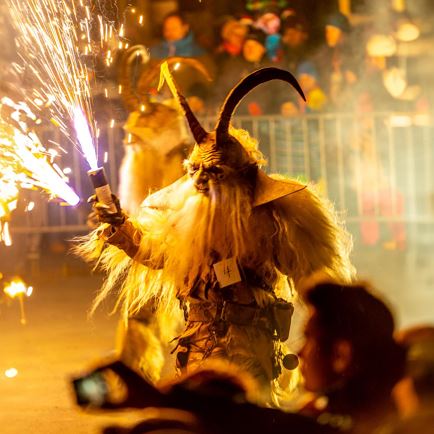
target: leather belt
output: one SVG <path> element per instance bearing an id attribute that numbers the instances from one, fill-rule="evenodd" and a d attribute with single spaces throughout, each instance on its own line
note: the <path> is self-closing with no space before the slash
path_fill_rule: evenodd
<path id="1" fill-rule="evenodd" d="M 241 325 L 256 325 L 261 323 L 264 325 L 269 323 L 269 310 L 255 306 L 243 305 L 230 302 L 224 302 L 219 310 L 218 304 L 208 303 L 191 303 L 188 314 L 188 322 L 207 322 L 224 321 L 232 324 Z M 220 309 L 220 314 L 218 313 Z"/>

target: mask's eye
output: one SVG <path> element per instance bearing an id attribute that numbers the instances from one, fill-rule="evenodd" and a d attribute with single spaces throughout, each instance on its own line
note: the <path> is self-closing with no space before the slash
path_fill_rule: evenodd
<path id="1" fill-rule="evenodd" d="M 194 175 L 199 169 L 199 166 L 195 164 L 189 164 L 188 167 L 188 172 L 190 175 Z"/>
<path id="2" fill-rule="evenodd" d="M 213 166 L 207 169 L 207 171 L 213 176 L 218 179 L 223 179 L 225 176 L 225 172 L 223 168 L 219 166 Z"/>

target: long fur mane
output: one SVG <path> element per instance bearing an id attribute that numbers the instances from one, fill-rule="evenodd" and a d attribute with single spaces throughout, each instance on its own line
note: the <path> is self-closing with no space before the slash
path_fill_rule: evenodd
<path id="1" fill-rule="evenodd" d="M 186 175 L 173 184 L 149 196 L 145 199 L 137 216 L 129 219 L 137 232 L 130 235 L 141 240 L 137 255 L 132 259 L 122 250 L 105 242 L 101 234 L 106 228 L 105 224 L 78 242 L 75 252 L 88 261 L 93 262 L 105 272 L 107 277 L 92 307 L 92 312 L 113 290 L 117 296 L 117 302 L 114 309 L 121 308 L 125 320 L 137 313 L 146 305 L 152 305 L 157 319 L 161 342 L 168 342 L 175 336 L 181 312 L 179 298 L 185 301 L 198 278 L 208 283 L 213 277 L 212 267 L 215 262 L 236 256 L 243 265 L 255 271 L 269 287 L 273 287 L 274 294 L 260 288 L 252 288 L 257 304 L 262 306 L 272 303 L 275 296 L 288 299 L 295 293 L 291 290 L 302 288 L 305 279 L 315 273 L 321 272 L 331 277 L 346 281 L 351 280 L 354 271 L 349 259 L 351 240 L 329 201 L 319 197 L 312 188 L 307 188 L 293 180 L 280 179 L 300 185 L 296 193 L 252 209 L 252 192 L 244 180 L 234 174 L 223 183 L 211 186 L 208 196 L 197 192 L 191 179 Z M 231 129 L 231 133 L 247 150 L 250 160 L 260 166 L 265 162 L 257 147 L 257 142 L 244 131 Z"/>
<path id="2" fill-rule="evenodd" d="M 178 297 L 184 297 L 197 278 L 206 279 L 214 262 L 231 257 L 247 258 L 256 252 L 256 259 L 248 259 L 255 266 L 271 267 L 270 260 L 277 258 L 279 270 L 296 281 L 322 268 L 329 268 L 328 273 L 338 275 L 348 281 L 353 271 L 348 258 L 351 247 L 351 238 L 345 230 L 329 202 L 318 197 L 311 189 L 305 190 L 295 198 L 290 196 L 257 211 L 252 209 L 250 193 L 240 184 L 240 178 L 234 178 L 233 185 L 214 185 L 208 196 L 197 192 L 191 179 L 185 176 L 174 184 L 146 198 L 137 217 L 131 218 L 132 223 L 142 235 L 139 252 L 133 260 L 118 248 L 107 244 L 100 236 L 103 226 L 78 242 L 76 252 L 88 261 L 94 261 L 107 274 L 107 278 L 93 305 L 93 311 L 113 289 L 119 297 L 115 308 L 121 307 L 126 316 L 138 312 L 145 304 L 152 302 L 160 309 L 166 312 L 178 309 Z M 231 132 L 247 150 L 251 159 L 259 164 L 265 163 L 255 141 L 245 131 L 232 128 Z M 278 271 L 274 271 L 269 283 L 276 285 Z M 270 236 L 259 240 L 256 232 L 268 232 Z M 162 270 L 145 265 L 164 263 Z M 258 241 L 265 243 L 261 248 L 262 254 L 258 253 Z"/>

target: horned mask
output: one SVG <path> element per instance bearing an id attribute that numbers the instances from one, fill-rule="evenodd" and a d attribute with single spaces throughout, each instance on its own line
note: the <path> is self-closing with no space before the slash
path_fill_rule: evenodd
<path id="1" fill-rule="evenodd" d="M 303 92 L 295 77 L 288 71 L 273 67 L 262 68 L 250 74 L 241 80 L 229 93 L 221 108 L 220 113 L 215 129 L 211 132 L 206 131 L 202 126 L 192 111 L 186 99 L 181 93 L 169 72 L 167 64 L 163 64 L 161 69 L 160 86 L 166 81 L 183 110 L 189 126 L 196 143 L 190 156 L 187 164 L 189 175 L 193 178 L 197 191 L 207 193 L 209 181 L 222 182 L 231 174 L 252 176 L 254 184 L 254 205 L 257 206 L 293 192 L 291 184 L 273 179 L 260 170 L 239 141 L 229 133 L 230 122 L 234 112 L 244 97 L 260 84 L 273 80 L 282 80 L 292 85 L 301 97 L 305 100 Z"/>
<path id="2" fill-rule="evenodd" d="M 149 54 L 145 47 L 141 45 L 135 45 L 128 49 L 125 55 L 123 69 L 120 79 L 124 104 L 130 112 L 139 112 L 144 115 L 148 115 L 153 113 L 157 107 L 162 107 L 162 104 L 152 102 L 149 93 L 153 83 L 158 79 L 158 76 L 163 60 L 153 65 L 149 63 L 150 59 Z M 177 57 L 172 57 L 164 61 L 169 65 L 175 68 L 180 65 L 188 66 L 195 70 L 208 81 L 211 81 L 211 77 L 205 66 L 198 60 L 193 58 Z M 136 81 L 135 86 L 133 77 L 138 66 L 138 63 L 146 66 L 144 71 L 140 75 Z M 169 106 L 167 112 L 172 110 Z"/>

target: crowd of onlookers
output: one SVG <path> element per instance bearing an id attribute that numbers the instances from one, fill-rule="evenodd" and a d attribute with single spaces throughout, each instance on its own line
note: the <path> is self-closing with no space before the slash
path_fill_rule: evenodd
<path id="1" fill-rule="evenodd" d="M 290 116 L 308 112 L 333 111 L 344 112 L 351 108 L 361 112 L 392 109 L 397 110 L 410 107 L 394 98 L 386 89 L 383 83 L 384 72 L 394 59 L 370 55 L 365 46 L 370 28 L 353 28 L 347 16 L 337 11 L 326 16 L 322 22 L 311 21 L 294 9 L 279 8 L 276 1 L 274 6 L 260 8 L 255 12 L 230 16 L 216 17 L 213 23 L 213 38 L 205 38 L 193 32 L 194 25 L 180 12 L 173 12 L 165 16 L 161 28 L 161 38 L 150 45 L 151 62 L 174 56 L 193 57 L 201 60 L 210 71 L 214 79 L 211 85 L 200 80 L 196 84 L 190 80 L 184 85 L 181 72 L 175 73 L 185 94 L 199 96 L 203 104 L 198 108 L 210 113 L 215 112 L 229 91 L 238 81 L 249 73 L 261 67 L 273 66 L 289 70 L 297 77 L 307 97 L 307 104 L 303 102 L 283 84 L 271 83 L 254 91 L 240 107 L 239 112 L 246 115 L 279 114 Z"/>
<path id="2" fill-rule="evenodd" d="M 199 58 L 209 69 L 214 77 L 212 85 L 185 89 L 187 93 L 196 93 L 206 101 L 205 106 L 212 110 L 218 106 L 229 91 L 238 81 L 249 73 L 262 67 L 273 66 L 290 70 L 299 81 L 307 97 L 307 104 L 302 104 L 298 98 L 282 86 L 274 83 L 254 92 L 240 108 L 242 114 L 256 115 L 281 113 L 287 115 L 291 115 L 306 111 L 311 112 L 334 108 L 338 110 L 348 106 L 350 96 L 347 91 L 356 84 L 359 75 L 356 70 L 355 51 L 350 45 L 350 25 L 348 19 L 338 12 L 328 17 L 325 28 L 325 45 L 316 47 L 309 39 L 309 28 L 308 21 L 290 9 L 282 11 L 271 9 L 254 16 L 222 17 L 214 47 L 203 48 L 198 42 L 186 18 L 179 12 L 170 13 L 163 19 L 161 40 L 150 48 L 151 60 L 159 60 L 174 56 Z"/>

